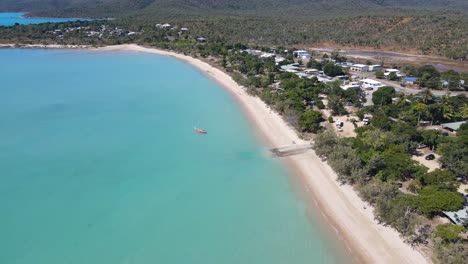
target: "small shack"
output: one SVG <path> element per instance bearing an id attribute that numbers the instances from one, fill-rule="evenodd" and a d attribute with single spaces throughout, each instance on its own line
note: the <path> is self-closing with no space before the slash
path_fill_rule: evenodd
<path id="1" fill-rule="evenodd" d="M 468 222 L 468 206 L 465 206 L 464 208 L 458 211 L 451 211 L 453 212 L 444 211 L 443 214 L 453 223 L 459 225 L 464 225 L 464 223 Z"/>
<path id="2" fill-rule="evenodd" d="M 441 124 L 442 128 L 447 130 L 451 132 L 456 132 L 460 127 L 463 124 L 468 121 L 459 121 L 461 122 L 457 122 L 445 123 Z"/>

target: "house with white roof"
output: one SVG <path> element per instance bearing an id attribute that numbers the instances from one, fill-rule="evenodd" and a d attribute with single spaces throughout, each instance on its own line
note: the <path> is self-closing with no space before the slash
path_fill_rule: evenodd
<path id="1" fill-rule="evenodd" d="M 298 51 L 293 51 L 293 54 L 297 56 L 297 58 L 304 60 L 310 60 L 312 57 L 310 53 L 304 50 L 296 50 Z"/>
<path id="2" fill-rule="evenodd" d="M 350 69 L 353 71 L 368 72 L 369 70 L 369 66 L 364 64 L 354 64 Z"/>
<path id="3" fill-rule="evenodd" d="M 344 91 L 345 90 L 352 88 L 355 88 L 360 89 L 361 87 L 359 83 L 357 82 L 351 82 L 349 83 L 348 83 L 340 85 L 340 89 L 341 87 Z"/>
<path id="4" fill-rule="evenodd" d="M 301 78 L 309 78 L 310 76 L 309 74 L 302 72 L 298 72 L 294 73 L 294 74 Z"/>
<path id="5" fill-rule="evenodd" d="M 333 78 L 322 74 L 317 74 L 319 75 L 316 75 L 318 81 L 324 83 L 332 82 L 333 80 Z"/>
<path id="6" fill-rule="evenodd" d="M 260 58 L 269 58 L 276 57 L 276 55 L 272 53 L 264 53 L 260 55 Z"/>
<path id="7" fill-rule="evenodd" d="M 305 69 L 304 72 L 309 74 L 318 73 L 319 72 L 318 69 L 314 69 L 310 68 L 311 69 Z"/>
<path id="8" fill-rule="evenodd" d="M 384 76 L 389 76 L 391 73 L 395 73 L 397 77 L 404 77 L 405 75 L 401 73 L 398 69 L 385 69 L 384 72 Z"/>
<path id="9" fill-rule="evenodd" d="M 364 80 L 360 80 L 359 83 L 361 86 L 361 88 L 371 90 L 377 89 L 384 86 L 381 82 L 371 79 L 362 79 Z"/>
<path id="10" fill-rule="evenodd" d="M 297 64 L 291 64 L 287 65 L 282 65 L 281 68 L 282 71 L 294 73 L 298 72 L 299 68 L 299 67 L 295 65 Z"/>
<path id="11" fill-rule="evenodd" d="M 275 63 L 277 64 L 285 60 L 285 58 L 279 55 L 276 55 L 275 59 Z"/>
<path id="12" fill-rule="evenodd" d="M 260 56 L 264 53 L 260 50 L 251 49 L 247 49 L 243 51 L 251 55 L 258 56 Z"/>

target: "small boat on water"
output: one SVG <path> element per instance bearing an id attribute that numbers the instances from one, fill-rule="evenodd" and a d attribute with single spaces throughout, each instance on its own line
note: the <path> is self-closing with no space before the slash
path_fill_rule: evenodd
<path id="1" fill-rule="evenodd" d="M 196 133 L 203 134 L 207 134 L 207 131 L 196 127 L 194 129 Z"/>

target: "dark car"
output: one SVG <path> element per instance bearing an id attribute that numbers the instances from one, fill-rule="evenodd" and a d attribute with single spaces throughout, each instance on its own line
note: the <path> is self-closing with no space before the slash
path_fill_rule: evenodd
<path id="1" fill-rule="evenodd" d="M 435 159 L 435 155 L 434 154 L 430 154 L 426 156 L 425 159 L 428 160 L 434 160 Z"/>

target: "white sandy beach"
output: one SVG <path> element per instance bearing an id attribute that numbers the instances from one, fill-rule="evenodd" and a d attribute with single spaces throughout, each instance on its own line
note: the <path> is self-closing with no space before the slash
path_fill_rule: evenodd
<path id="1" fill-rule="evenodd" d="M 315 202 L 325 216 L 329 223 L 333 225 L 348 247 L 363 263 L 427 263 L 431 262 L 418 251 L 405 244 L 396 230 L 380 225 L 374 218 L 371 208 L 364 209 L 366 205 L 358 196 L 351 186 L 339 184 L 336 180 L 336 175 L 330 167 L 320 159 L 311 151 L 306 153 L 285 158 L 286 161 L 297 174 L 311 198 L 311 202 Z M 273 147 L 278 147 L 291 145 L 293 141 L 297 144 L 303 144 L 308 143 L 299 138 L 296 132 L 283 121 L 280 115 L 271 110 L 259 98 L 248 95 L 245 90 L 241 87 L 226 73 L 198 59 L 175 53 L 151 48 L 147 48 L 136 45 L 118 45 L 94 49 L 90 50 L 109 51 L 125 50 L 158 54 L 174 57 L 189 63 L 218 82 L 230 92 L 248 116 L 252 123 L 267 143 Z M 71 48 L 56 45 L 52 48 Z M 4 46 L 11 47 L 11 45 L 0 45 L 0 47 Z M 32 47 L 41 47 L 39 44 Z"/>

